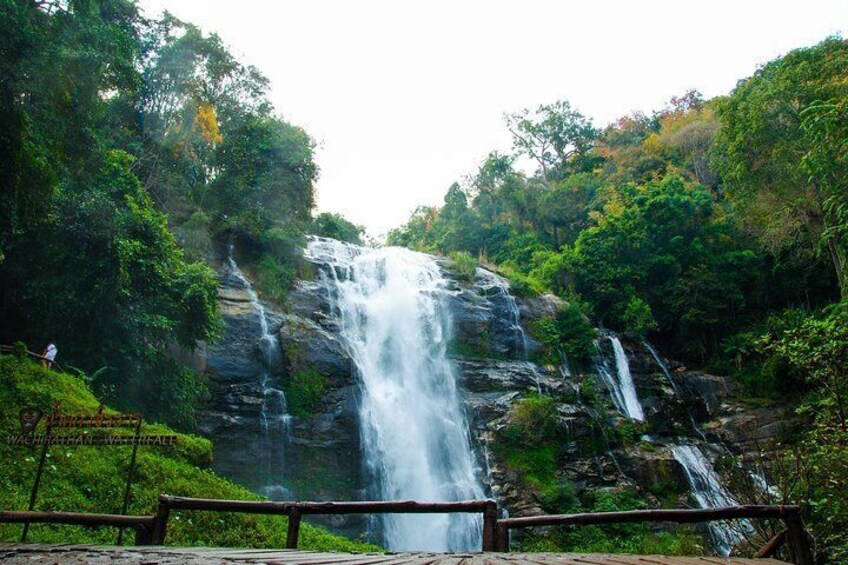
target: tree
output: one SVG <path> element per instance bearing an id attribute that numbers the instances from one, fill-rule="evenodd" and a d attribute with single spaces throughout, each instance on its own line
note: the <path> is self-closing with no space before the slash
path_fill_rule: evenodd
<path id="1" fill-rule="evenodd" d="M 313 159 L 313 143 L 305 131 L 275 118 L 255 116 L 249 117 L 226 135 L 219 149 L 217 162 L 220 172 L 211 189 L 212 206 L 217 215 L 219 231 L 238 235 L 245 241 L 256 245 L 264 232 L 278 223 L 293 222 L 306 226 L 309 221 L 315 198 L 313 182 L 318 174 Z"/>
<path id="2" fill-rule="evenodd" d="M 605 323 L 628 333 L 642 334 L 655 328 L 673 337 L 680 346 L 704 360 L 709 352 L 718 350 L 719 337 L 730 330 L 729 320 L 739 323 L 740 314 L 760 296 L 759 258 L 745 248 L 733 224 L 721 216 L 712 196 L 702 185 L 685 182 L 680 176 L 670 175 L 663 179 L 642 185 L 630 185 L 621 188 L 621 204 L 596 217 L 597 225 L 582 231 L 573 247 L 563 251 L 566 258 L 563 267 L 573 276 L 573 289 L 589 301 Z"/>
<path id="3" fill-rule="evenodd" d="M 528 108 L 519 113 L 504 115 L 507 126 L 513 137 L 514 150 L 519 154 L 528 156 L 537 162 L 541 171 L 541 177 L 546 183 L 564 178 L 567 174 L 577 171 L 588 170 L 593 162 L 590 158 L 590 151 L 599 134 L 592 124 L 591 120 L 572 108 L 568 101 L 558 101 L 552 104 L 541 105 L 532 113 Z"/>
<path id="4" fill-rule="evenodd" d="M 552 229 L 554 247 L 558 247 L 562 243 L 573 243 L 581 231 L 589 226 L 589 213 L 595 198 L 601 179 L 590 173 L 579 173 L 570 176 L 563 180 L 554 184 L 542 194 L 539 206 L 540 214 Z"/>
<path id="5" fill-rule="evenodd" d="M 821 246 L 826 250 L 838 280 L 844 280 L 844 268 L 838 234 L 834 232 L 833 217 L 825 208 L 826 197 L 820 176 L 809 174 L 801 164 L 817 142 L 827 142 L 827 137 L 808 135 L 802 124 L 805 110 L 823 101 L 844 99 L 848 94 L 845 70 L 848 66 L 848 42 L 832 37 L 813 47 L 795 50 L 763 67 L 747 80 L 741 82 L 727 98 L 719 101 L 716 108 L 721 124 L 716 140 L 714 161 L 724 183 L 724 189 L 740 215 L 766 248 L 775 253 L 788 247 L 803 247 L 814 250 Z"/>
<path id="6" fill-rule="evenodd" d="M 846 272 L 846 246 L 848 242 L 848 173 L 848 101 L 841 99 L 813 105 L 802 112 L 803 119 L 802 126 L 810 144 L 808 153 L 803 158 L 804 169 L 810 174 L 810 181 L 818 187 L 825 229 L 821 235 L 832 255 L 832 260 L 836 266 L 840 289 L 843 297 L 848 296 L 848 272 Z"/>
<path id="7" fill-rule="evenodd" d="M 324 212 L 319 214 L 313 219 L 310 231 L 314 234 L 323 237 L 327 237 L 351 243 L 358 245 L 362 245 L 362 236 L 365 230 L 362 226 L 356 225 L 349 221 L 340 214 Z"/>

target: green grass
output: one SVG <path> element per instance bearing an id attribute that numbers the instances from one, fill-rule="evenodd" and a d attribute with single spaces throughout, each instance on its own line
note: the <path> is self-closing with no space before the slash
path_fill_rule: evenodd
<path id="1" fill-rule="evenodd" d="M 96 411 L 99 403 L 80 378 L 53 371 L 49 372 L 32 362 L 10 356 L 0 356 L 0 474 L 1 510 L 26 510 L 40 449 L 5 445 L 5 436 L 19 433 L 18 411 L 25 406 L 36 406 L 47 412 L 55 399 L 61 401 L 62 412 L 87 413 Z M 118 513 L 120 509 L 131 447 L 53 446 L 49 452 L 36 509 L 102 513 Z M 179 434 L 179 445 L 175 447 L 140 447 L 129 513 L 139 515 L 154 514 L 159 493 L 193 497 L 250 500 L 262 500 L 259 496 L 200 466 L 211 462 L 211 441 L 192 435 Z M 287 517 L 207 512 L 174 512 L 170 518 L 167 542 L 172 545 L 246 547 L 285 547 Z M 109 528 L 95 529 L 67 526 L 32 525 L 29 538 L 31 542 L 113 544 L 117 535 Z M 376 546 L 346 539 L 314 526 L 302 524 L 299 548 L 326 551 L 380 551 Z M 21 526 L 0 524 L 0 542 L 19 540 Z M 142 429 L 145 434 L 171 434 L 175 432 L 162 425 L 149 424 Z"/>

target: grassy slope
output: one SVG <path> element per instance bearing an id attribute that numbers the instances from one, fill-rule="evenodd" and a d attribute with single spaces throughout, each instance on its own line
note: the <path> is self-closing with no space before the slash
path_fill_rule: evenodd
<path id="1" fill-rule="evenodd" d="M 19 433 L 18 413 L 21 408 L 32 405 L 48 411 L 53 401 L 60 399 L 64 413 L 95 412 L 99 403 L 80 379 L 63 373 L 46 371 L 32 362 L 5 355 L 0 357 L 0 502 L 1 510 L 26 510 L 41 448 L 6 446 L 6 435 Z M 55 446 L 50 449 L 36 509 L 109 513 L 119 513 L 132 447 Z M 129 514 L 154 514 L 158 493 L 186 496 L 229 499 L 258 500 L 262 498 L 202 467 L 211 461 L 211 444 L 207 439 L 181 434 L 178 447 L 140 447 Z M 170 515 L 168 544 L 243 547 L 284 547 L 287 523 L 286 517 L 226 514 L 207 512 L 177 512 Z M 94 529 L 66 526 L 33 525 L 30 530 L 30 542 L 47 542 L 114 544 L 116 531 L 106 528 Z M 319 528 L 302 524 L 299 547 L 303 549 L 350 551 L 375 551 L 376 547 L 330 534 Z M 0 541 L 18 541 L 20 525 L 0 525 Z M 166 426 L 152 424 L 144 427 L 143 434 L 173 434 Z"/>

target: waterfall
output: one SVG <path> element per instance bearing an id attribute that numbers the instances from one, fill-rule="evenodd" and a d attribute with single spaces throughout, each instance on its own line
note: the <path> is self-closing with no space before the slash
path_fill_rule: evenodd
<path id="1" fill-rule="evenodd" d="M 262 489 L 264 494 L 270 496 L 277 494 L 285 496 L 288 492 L 282 486 L 271 481 L 280 477 L 284 463 L 284 447 L 289 435 L 291 417 L 287 412 L 287 405 L 284 392 L 270 385 L 272 374 L 270 367 L 273 359 L 279 355 L 279 339 L 270 332 L 267 313 L 251 283 L 240 270 L 233 256 L 234 247 L 231 243 L 227 260 L 231 275 L 242 284 L 248 295 L 251 304 L 257 313 L 260 325 L 258 345 L 260 355 L 259 388 L 262 400 L 260 408 L 260 421 L 270 456 L 268 467 L 265 472 L 266 486 Z"/>
<path id="2" fill-rule="evenodd" d="M 451 334 L 451 322 L 446 299 L 447 282 L 432 257 L 400 248 L 367 249 L 324 238 L 310 238 L 305 257 L 325 268 L 320 270 L 330 297 L 332 313 L 339 321 L 341 337 L 356 367 L 361 392 L 360 423 L 364 457 L 372 479 L 371 491 L 382 500 L 446 501 L 484 498 L 471 447 L 468 429 L 456 386 L 455 370 L 446 354 Z M 463 551 L 480 548 L 481 518 L 475 514 L 418 515 L 387 514 L 377 517 L 384 543 L 391 550 Z"/>
<path id="3" fill-rule="evenodd" d="M 639 421 L 645 421 L 644 413 L 636 392 L 625 351 L 618 337 L 612 333 L 605 334 L 612 344 L 615 357 L 616 377 L 612 375 L 608 362 L 602 353 L 596 368 L 602 379 L 610 391 L 613 401 L 618 409 L 629 418 Z"/>
<path id="4" fill-rule="evenodd" d="M 560 350 L 559 352 L 561 360 L 559 371 L 562 377 L 566 380 L 572 377 L 572 372 L 569 361 L 567 355 L 564 351 Z"/>
<path id="5" fill-rule="evenodd" d="M 655 361 L 670 384 L 675 393 L 678 397 L 682 398 L 682 395 L 676 382 L 672 377 L 667 365 L 653 346 L 647 340 L 643 340 L 643 344 L 648 351 L 650 352 Z"/>
<path id="6" fill-rule="evenodd" d="M 671 449 L 673 456 L 683 467 L 693 497 L 701 508 L 709 508 L 738 505 L 738 503 L 722 484 L 719 477 L 701 449 L 694 445 L 673 445 Z M 740 528 L 734 528 L 732 524 L 725 522 L 709 522 L 708 526 L 711 538 L 717 550 L 724 556 L 729 555 L 735 544 L 742 540 L 742 532 L 751 532 L 752 528 L 749 522 L 742 520 Z"/>

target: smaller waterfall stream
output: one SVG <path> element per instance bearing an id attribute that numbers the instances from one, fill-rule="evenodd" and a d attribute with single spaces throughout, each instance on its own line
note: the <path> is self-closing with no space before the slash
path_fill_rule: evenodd
<path id="1" fill-rule="evenodd" d="M 233 245 L 230 245 L 227 260 L 231 276 L 235 277 L 243 286 L 248 295 L 251 304 L 257 313 L 260 325 L 260 333 L 258 342 L 259 354 L 259 389 L 261 394 L 260 419 L 268 449 L 271 456 L 265 475 L 266 485 L 262 490 L 268 496 L 272 496 L 276 493 L 284 494 L 288 493 L 279 483 L 284 463 L 284 450 L 289 434 L 291 417 L 287 412 L 287 404 L 284 392 L 271 386 L 272 371 L 270 367 L 272 360 L 279 355 L 279 341 L 270 331 L 267 313 L 251 283 L 238 267 L 233 255 Z"/>
<path id="2" fill-rule="evenodd" d="M 645 421 L 643 410 L 638 398 L 626 355 L 620 340 L 614 333 L 605 333 L 605 337 L 611 342 L 615 356 L 616 376 L 613 376 L 606 359 L 601 352 L 600 361 L 595 368 L 610 391 L 613 401 L 618 409 L 629 418 L 638 421 Z"/>
<path id="3" fill-rule="evenodd" d="M 701 508 L 711 508 L 725 506 L 735 506 L 739 504 L 722 484 L 720 478 L 701 449 L 694 445 L 675 445 L 670 447 L 673 455 L 683 468 L 690 486 L 692 496 Z M 717 550 L 723 555 L 729 555 L 735 544 L 742 540 L 743 532 L 751 531 L 751 526 L 749 522 L 742 520 L 739 527 L 734 528 L 732 524 L 727 522 L 709 522 L 708 526 L 711 538 Z"/>
<path id="4" fill-rule="evenodd" d="M 506 332 L 512 335 L 512 346 L 516 357 L 527 360 L 527 337 L 520 323 L 520 311 L 514 297 L 509 291 L 509 284 L 507 280 L 496 274 L 484 269 L 477 269 L 477 276 L 486 282 L 486 288 L 483 292 L 492 303 L 502 303 L 504 309 L 507 313 L 507 317 L 497 317 L 494 322 L 501 325 Z"/>

